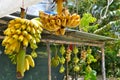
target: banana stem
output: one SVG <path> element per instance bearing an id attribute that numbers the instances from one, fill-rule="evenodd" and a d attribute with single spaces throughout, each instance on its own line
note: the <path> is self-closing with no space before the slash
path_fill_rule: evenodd
<path id="1" fill-rule="evenodd" d="M 62 12 L 63 6 L 63 0 L 57 0 L 56 4 L 57 2 L 57 12 L 59 16 Z"/>
<path id="2" fill-rule="evenodd" d="M 16 74 L 17 79 L 22 79 L 24 76 L 24 66 L 25 56 L 26 50 L 23 48 L 22 47 L 17 55 L 17 76 Z"/>
<path id="3" fill-rule="evenodd" d="M 21 16 L 21 18 L 25 18 L 25 9 L 23 8 L 21 8 L 20 18 Z"/>

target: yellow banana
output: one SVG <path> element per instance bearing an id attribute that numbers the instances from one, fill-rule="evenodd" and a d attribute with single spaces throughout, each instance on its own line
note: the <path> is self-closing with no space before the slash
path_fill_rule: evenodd
<path id="1" fill-rule="evenodd" d="M 23 32 L 22 30 L 22 33 L 25 37 L 28 33 L 28 32 L 24 30 Z"/>
<path id="2" fill-rule="evenodd" d="M 40 42 L 40 39 L 37 37 L 35 38 L 36 42 Z"/>
<path id="3" fill-rule="evenodd" d="M 31 34 L 28 33 L 25 37 L 26 37 L 29 42 L 32 38 Z"/>
<path id="4" fill-rule="evenodd" d="M 7 36 L 3 39 L 2 44 L 4 47 L 7 43 L 8 45 L 8 40 L 12 37 Z"/>
<path id="5" fill-rule="evenodd" d="M 27 32 L 31 32 L 31 26 L 27 26 L 26 30 Z"/>
<path id="6" fill-rule="evenodd" d="M 61 35 L 60 30 L 58 30 L 56 31 L 55 32 L 56 35 Z"/>
<path id="7" fill-rule="evenodd" d="M 15 24 L 16 23 L 15 20 L 11 20 L 11 22 L 10 20 L 8 24 Z"/>
<path id="8" fill-rule="evenodd" d="M 21 27 L 21 25 L 22 24 L 18 23 L 14 25 L 14 28 L 17 29 Z"/>
<path id="9" fill-rule="evenodd" d="M 29 41 L 32 43 L 36 44 L 36 41 L 34 37 L 31 37 L 33 38 Z"/>
<path id="10" fill-rule="evenodd" d="M 56 24 L 59 26 L 61 26 L 61 20 L 60 19 L 56 19 Z"/>
<path id="11" fill-rule="evenodd" d="M 32 26 L 31 28 L 31 32 L 29 33 L 34 34 L 36 33 L 34 28 Z"/>
<path id="12" fill-rule="evenodd" d="M 7 28 L 4 32 L 5 35 L 11 35 L 12 33 L 11 34 L 11 29 L 9 28 Z"/>
<path id="13" fill-rule="evenodd" d="M 18 35 L 16 34 L 15 34 L 11 37 L 14 37 L 12 38 L 17 40 L 18 39 Z"/>
<path id="14" fill-rule="evenodd" d="M 61 28 L 60 30 L 60 34 L 63 35 L 65 34 L 65 28 Z"/>
<path id="15" fill-rule="evenodd" d="M 56 23 L 55 20 L 50 20 L 50 24 L 54 25 Z"/>
<path id="16" fill-rule="evenodd" d="M 70 26 L 72 18 L 71 17 L 70 15 L 67 21 L 67 26 Z"/>
<path id="17" fill-rule="evenodd" d="M 11 34 L 15 34 L 16 31 L 15 28 L 11 28 L 11 30 L 10 28 Z"/>
<path id="18" fill-rule="evenodd" d="M 26 19 L 24 19 L 20 18 L 20 22 L 21 24 L 25 24 Z"/>
<path id="19" fill-rule="evenodd" d="M 36 43 L 31 43 L 30 41 L 30 48 L 34 50 L 39 47 L 37 45 Z"/>
<path id="20" fill-rule="evenodd" d="M 78 15 L 76 15 L 72 17 L 76 20 L 80 19 L 80 16 Z"/>
<path id="21" fill-rule="evenodd" d="M 41 31 L 43 31 L 42 27 L 43 25 L 40 27 L 38 27 L 39 31 L 43 32 Z"/>
<path id="22" fill-rule="evenodd" d="M 21 22 L 21 18 L 16 18 L 14 19 L 15 23 L 17 23 Z"/>
<path id="23" fill-rule="evenodd" d="M 20 49 L 21 45 L 22 44 L 18 41 L 16 42 L 17 48 L 16 46 L 15 52 L 18 53 Z"/>
<path id="24" fill-rule="evenodd" d="M 75 20 L 71 25 L 71 26 L 75 27 L 79 25 L 80 24 L 80 20 L 78 19 L 79 20 Z"/>
<path id="25" fill-rule="evenodd" d="M 27 24 L 22 24 L 21 27 L 22 30 L 25 30 L 27 26 L 25 25 Z"/>
<path id="26" fill-rule="evenodd" d="M 62 19 L 62 26 L 66 27 L 67 25 L 67 19 Z"/>
<path id="27" fill-rule="evenodd" d="M 23 46 L 26 47 L 27 47 L 29 43 L 27 38 L 24 37 L 23 42 Z"/>
<path id="28" fill-rule="evenodd" d="M 36 20 L 33 19 L 31 20 L 34 25 L 34 26 L 38 28 L 40 26 L 41 26 L 40 22 Z"/>
<path id="29" fill-rule="evenodd" d="M 21 30 L 18 29 L 14 32 L 19 35 L 20 33 L 21 35 Z"/>
<path id="30" fill-rule="evenodd" d="M 9 51 L 10 49 L 13 53 L 17 47 L 18 49 L 17 45 L 18 47 L 18 41 L 16 40 L 15 39 L 14 44 L 13 42 L 9 48 Z"/>
<path id="31" fill-rule="evenodd" d="M 74 13 L 71 15 L 71 19 L 75 18 L 77 15 L 78 14 Z"/>
<path id="32" fill-rule="evenodd" d="M 9 49 L 5 49 L 4 52 L 6 54 L 11 54 L 11 50 Z"/>
<path id="33" fill-rule="evenodd" d="M 26 57 L 28 60 L 29 64 L 31 67 L 35 67 L 35 64 L 33 59 L 31 55 L 26 55 Z"/>
<path id="34" fill-rule="evenodd" d="M 23 34 L 22 36 L 21 34 L 18 39 L 21 43 L 22 42 L 24 38 Z"/>
<path id="35" fill-rule="evenodd" d="M 9 43 L 7 44 L 11 44 L 15 42 L 13 41 L 17 41 L 11 37 L 12 38 L 9 38 L 7 42 Z"/>
<path id="36" fill-rule="evenodd" d="M 32 21 L 31 20 L 29 24 L 32 28 L 34 25 Z"/>
<path id="37" fill-rule="evenodd" d="M 24 63 L 25 72 L 27 69 L 28 71 L 30 67 L 29 66 L 29 62 L 27 58 L 25 56 L 25 63 L 24 61 L 25 65 Z"/>
<path id="38" fill-rule="evenodd" d="M 30 22 L 31 21 L 26 19 L 25 22 L 26 26 L 29 26 Z"/>
<path id="39" fill-rule="evenodd" d="M 72 19 L 71 18 L 70 22 L 68 22 L 67 26 L 70 28 L 74 27 L 72 24 L 74 24 L 74 21 L 76 20 Z M 78 26 L 74 26 L 76 27 Z"/>
<path id="40" fill-rule="evenodd" d="M 56 30 L 60 29 L 60 26 L 59 26 L 55 24 L 51 27 L 53 27 L 53 31 L 58 31 Z"/>

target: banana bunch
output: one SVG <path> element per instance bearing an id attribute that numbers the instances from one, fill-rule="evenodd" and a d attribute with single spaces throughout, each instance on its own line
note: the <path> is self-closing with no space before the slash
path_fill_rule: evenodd
<path id="1" fill-rule="evenodd" d="M 81 60 L 85 61 L 86 60 L 87 52 L 88 51 L 82 50 L 81 53 Z"/>
<path id="2" fill-rule="evenodd" d="M 17 54 L 9 54 L 8 56 L 13 64 L 16 64 L 17 55 L 16 57 Z"/>
<path id="3" fill-rule="evenodd" d="M 60 61 L 59 62 L 60 58 L 58 55 L 54 55 L 56 56 L 52 57 L 51 64 L 51 66 L 56 67 L 59 65 Z"/>
<path id="4" fill-rule="evenodd" d="M 79 47 L 74 46 L 73 51 L 74 55 L 73 59 L 73 63 L 74 67 L 73 66 L 73 71 L 77 72 L 81 69 L 80 68 L 78 64 L 79 60 L 78 55 L 77 55 L 79 51 L 78 48 Z"/>
<path id="5" fill-rule="evenodd" d="M 72 51 L 68 48 L 66 52 L 66 57 L 65 58 L 68 63 L 71 59 L 71 53 Z"/>
<path id="6" fill-rule="evenodd" d="M 17 57 L 16 64 L 17 62 L 17 76 L 16 74 L 17 78 L 18 79 L 22 79 L 24 76 L 24 72 L 28 70 L 29 70 L 30 66 L 33 67 L 35 67 L 35 64 L 33 59 L 31 55 L 26 55 L 26 54 L 25 50 L 21 48 L 18 54 L 16 55 Z"/>
<path id="7" fill-rule="evenodd" d="M 61 58 L 60 56 L 60 61 L 61 67 L 60 65 L 59 73 L 63 73 L 65 71 L 65 67 L 64 66 L 66 60 L 65 60 L 64 56 L 65 52 L 65 48 L 63 44 L 60 48 Z"/>
<path id="8" fill-rule="evenodd" d="M 80 23 L 80 16 L 78 14 L 74 13 L 75 14 L 70 14 L 68 10 L 67 9 L 63 9 L 62 14 L 52 15 L 47 14 L 41 11 L 40 12 L 39 14 L 40 18 L 40 22 L 44 25 L 42 26 L 44 30 L 45 29 L 56 34 L 57 35 L 64 35 L 65 33 L 65 29 L 66 27 L 73 28 L 77 27 Z"/>
<path id="9" fill-rule="evenodd" d="M 42 27 L 41 29 L 42 24 L 38 21 L 34 20 L 35 19 L 30 20 L 19 18 L 15 18 L 17 19 L 12 20 L 8 23 L 8 27 L 4 32 L 5 36 L 6 35 L 3 41 L 2 40 L 2 45 L 5 46 L 5 53 L 7 54 L 18 53 L 21 46 L 21 45 L 25 47 L 27 47 L 29 44 L 29 42 L 32 49 L 36 49 L 37 48 L 37 44 L 35 43 L 40 42 L 41 35 L 40 35 L 42 31 Z"/>
<path id="10" fill-rule="evenodd" d="M 59 71 L 59 73 L 63 73 L 65 71 L 65 67 L 62 65 L 61 64 Z"/>
<path id="11" fill-rule="evenodd" d="M 32 67 L 35 67 L 35 63 L 31 55 L 25 55 L 24 66 L 24 72 L 30 69 L 30 65 Z"/>

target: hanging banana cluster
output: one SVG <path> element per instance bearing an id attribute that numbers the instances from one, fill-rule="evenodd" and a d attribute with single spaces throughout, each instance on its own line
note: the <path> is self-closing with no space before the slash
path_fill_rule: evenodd
<path id="1" fill-rule="evenodd" d="M 55 55 L 52 57 L 51 62 L 51 66 L 56 67 L 59 65 L 60 61 L 60 57 L 59 57 L 56 45 L 55 46 Z"/>
<path id="2" fill-rule="evenodd" d="M 86 61 L 89 66 L 92 62 L 96 62 L 97 61 L 91 53 L 92 53 L 92 49 L 89 47 L 88 46 L 87 52 Z"/>
<path id="3" fill-rule="evenodd" d="M 17 18 L 13 20 L 12 20 L 8 23 L 8 27 L 4 32 L 5 36 L 6 35 L 2 43 L 3 46 L 5 46 L 5 53 L 8 54 L 14 53 L 18 53 L 21 45 L 24 45 L 22 46 L 27 47 L 30 42 L 30 46 L 32 49 L 36 49 L 37 48 L 37 44 L 35 43 L 40 42 L 41 35 L 40 35 L 42 31 L 41 25 L 40 22 L 37 21 L 33 19 L 34 20 L 20 19 L 22 18 Z"/>
<path id="4" fill-rule="evenodd" d="M 5 46 L 5 54 L 9 55 L 10 58 L 13 63 L 17 65 L 17 78 L 20 79 L 24 77 L 24 72 L 27 70 L 29 70 L 29 66 L 34 67 L 35 65 L 34 61 L 32 57 L 33 55 L 33 57 L 37 57 L 35 50 L 37 47 L 37 43 L 40 42 L 41 34 L 42 30 L 41 26 L 42 26 L 40 22 L 34 19 L 30 20 L 19 18 L 15 18 L 17 19 L 12 20 L 8 23 L 8 27 L 4 32 L 5 36 L 6 35 L 3 41 L 2 40 L 2 45 Z M 29 43 L 32 50 L 33 49 L 32 53 L 30 54 L 32 55 L 26 55 L 26 47 L 28 47 Z"/>
<path id="5" fill-rule="evenodd" d="M 51 62 L 51 66 L 56 67 L 58 66 L 60 61 L 59 62 L 60 58 L 56 53 L 54 57 L 52 57 Z"/>
<path id="6" fill-rule="evenodd" d="M 78 14 L 74 13 L 75 14 L 70 14 L 68 10 L 64 8 L 63 7 L 63 2 L 68 1 L 66 0 L 54 0 L 55 3 L 56 1 L 57 7 L 57 15 L 50 15 L 40 11 L 39 15 L 41 20 L 40 21 L 42 22 L 43 26 L 43 28 L 47 30 L 56 34 L 57 35 L 64 35 L 65 33 L 65 29 L 66 27 L 73 28 L 77 27 L 80 23 L 80 16 Z"/>
<path id="7" fill-rule="evenodd" d="M 77 72 L 81 69 L 80 68 L 78 64 L 79 60 L 77 53 L 78 55 L 78 51 L 79 52 L 77 47 L 75 45 L 73 49 L 74 56 L 73 60 L 74 66 L 73 71 Z"/>
<path id="8" fill-rule="evenodd" d="M 65 29 L 66 27 L 73 28 L 77 27 L 80 23 L 80 16 L 79 15 L 75 13 L 71 15 L 67 9 L 63 9 L 63 11 L 61 15 L 50 15 L 45 13 L 41 11 L 40 10 L 39 17 L 40 15 L 40 20 L 43 25 L 43 27 L 42 25 L 43 29 L 45 29 L 56 34 L 57 35 L 64 35 L 65 33 Z"/>
<path id="9" fill-rule="evenodd" d="M 60 67 L 59 72 L 62 73 L 65 71 L 65 66 L 64 68 L 65 60 L 64 55 L 66 51 L 65 52 L 65 48 L 63 44 L 60 48 L 61 58 L 60 57 L 60 62 L 61 66 Z"/>
<path id="10" fill-rule="evenodd" d="M 92 69 L 90 65 L 92 62 L 96 62 L 97 61 L 91 53 L 92 53 L 92 50 L 89 46 L 86 52 L 87 53 L 86 57 L 86 60 L 87 66 L 85 70 L 88 74 L 89 73 L 93 70 Z"/>
<path id="11" fill-rule="evenodd" d="M 30 66 L 33 67 L 35 67 L 35 63 L 31 55 L 25 55 L 24 68 L 24 72 L 27 70 L 29 70 Z"/>
<path id="12" fill-rule="evenodd" d="M 67 48 L 67 50 L 65 54 L 66 63 L 67 61 L 68 63 L 71 59 L 72 50 L 69 48 Z"/>
<path id="13" fill-rule="evenodd" d="M 33 67 L 35 67 L 35 64 L 33 59 L 31 55 L 26 55 L 26 54 L 25 50 L 21 48 L 19 52 L 16 57 L 18 58 L 16 58 L 17 60 L 16 59 L 17 67 L 17 76 L 16 74 L 17 79 L 20 79 L 24 77 L 24 72 L 28 70 L 29 70 L 30 66 Z"/>
<path id="14" fill-rule="evenodd" d="M 87 52 L 86 50 L 82 50 L 81 53 L 81 60 L 84 61 L 86 60 Z"/>

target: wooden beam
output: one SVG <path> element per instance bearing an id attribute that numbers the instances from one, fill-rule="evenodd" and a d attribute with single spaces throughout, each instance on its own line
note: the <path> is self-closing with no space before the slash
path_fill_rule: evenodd
<path id="1" fill-rule="evenodd" d="M 88 43 L 80 42 L 76 42 L 68 41 L 56 40 L 45 39 L 41 39 L 41 42 L 48 42 L 52 43 L 65 44 L 69 44 L 82 45 L 87 45 L 92 46 L 101 47 L 103 45 L 99 44 Z"/>

